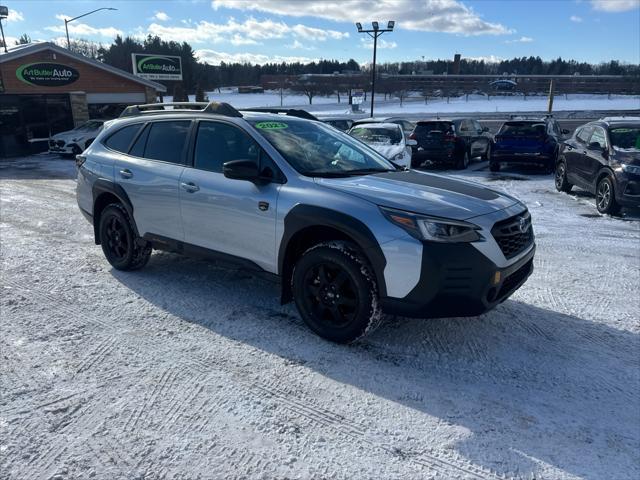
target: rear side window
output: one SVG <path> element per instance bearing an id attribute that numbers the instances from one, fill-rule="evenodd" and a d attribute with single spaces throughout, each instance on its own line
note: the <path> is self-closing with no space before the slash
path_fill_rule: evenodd
<path id="1" fill-rule="evenodd" d="M 135 124 L 124 127 L 113 134 L 104 142 L 107 147 L 113 150 L 123 153 L 128 153 L 132 141 L 135 137 L 142 126 L 142 124 Z"/>
<path id="2" fill-rule="evenodd" d="M 194 167 L 203 170 L 220 173 L 224 163 L 234 160 L 252 160 L 259 163 L 260 153 L 260 147 L 248 134 L 233 126 L 223 123 L 203 121 L 199 123 L 195 149 Z"/>
<path id="3" fill-rule="evenodd" d="M 174 163 L 183 163 L 183 152 L 190 128 L 191 121 L 162 121 L 151 124 L 144 153 L 144 157 L 149 159 L 158 160 Z"/>

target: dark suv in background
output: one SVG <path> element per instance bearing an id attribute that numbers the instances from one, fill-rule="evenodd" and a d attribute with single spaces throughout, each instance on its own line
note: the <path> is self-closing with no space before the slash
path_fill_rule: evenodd
<path id="1" fill-rule="evenodd" d="M 510 163 L 540 166 L 549 172 L 553 172 L 558 154 L 560 145 L 568 131 L 560 128 L 558 122 L 548 115 L 543 118 L 531 119 L 515 117 L 503 124 L 496 135 L 490 157 L 490 170 L 494 172 L 499 171 L 502 164 Z"/>
<path id="2" fill-rule="evenodd" d="M 456 119 L 446 120 L 441 119 L 418 121 L 409 138 L 416 140 L 417 145 L 413 147 L 412 162 L 412 167 L 419 167 L 427 161 L 452 164 L 459 169 L 466 169 L 473 157 L 480 156 L 486 159 L 491 155 L 492 137 L 488 128 L 482 127 L 477 120 L 468 118 L 460 118 Z"/>
<path id="3" fill-rule="evenodd" d="M 640 117 L 611 117 L 589 123 L 576 129 L 574 136 L 566 141 L 561 148 L 555 171 L 555 184 L 558 191 L 569 192 L 574 185 L 595 194 L 598 212 L 613 214 L 617 213 L 621 206 L 640 206 Z"/>

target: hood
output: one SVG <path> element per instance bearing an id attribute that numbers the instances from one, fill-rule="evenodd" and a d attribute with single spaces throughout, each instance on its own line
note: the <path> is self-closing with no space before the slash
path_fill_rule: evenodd
<path id="1" fill-rule="evenodd" d="M 614 147 L 615 157 L 615 161 L 619 163 L 625 163 L 635 165 L 640 165 L 640 149 L 634 148 L 624 148 Z"/>
<path id="2" fill-rule="evenodd" d="M 464 220 L 498 211 L 518 203 L 517 199 L 475 183 L 452 179 L 445 176 L 414 171 L 397 171 L 363 176 L 343 178 L 317 178 L 315 181 L 322 186 L 354 195 L 378 205 L 433 216 L 458 220 Z"/>
<path id="3" fill-rule="evenodd" d="M 393 157 L 404 152 L 405 146 L 401 144 L 393 145 L 389 144 L 377 143 L 371 143 L 366 145 L 375 150 L 386 158 L 389 159 L 393 159 Z"/>

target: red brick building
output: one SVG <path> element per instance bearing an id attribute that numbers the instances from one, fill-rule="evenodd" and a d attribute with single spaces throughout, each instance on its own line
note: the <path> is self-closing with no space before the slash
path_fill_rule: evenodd
<path id="1" fill-rule="evenodd" d="M 71 52 L 52 43 L 45 42 L 17 46 L 9 49 L 8 53 L 0 52 L 0 157 L 14 156 L 45 150 L 49 136 L 72 128 L 92 118 L 114 118 L 126 105 L 156 102 L 157 94 L 167 91 L 163 85 L 137 77 L 127 72 Z"/>

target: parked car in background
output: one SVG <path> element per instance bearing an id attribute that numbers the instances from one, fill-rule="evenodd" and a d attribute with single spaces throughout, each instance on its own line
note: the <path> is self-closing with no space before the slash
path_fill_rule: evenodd
<path id="1" fill-rule="evenodd" d="M 441 163 L 449 163 L 460 169 L 465 169 L 474 157 L 480 156 L 486 159 L 491 154 L 492 137 L 487 128 L 481 126 L 477 120 L 468 118 L 458 118 L 449 120 L 441 119 L 418 121 L 415 128 L 409 138 L 416 140 L 417 145 L 413 147 L 412 166 L 418 167 L 429 161 L 436 164 Z"/>
<path id="2" fill-rule="evenodd" d="M 640 117 L 611 117 L 589 123 L 577 129 L 572 137 L 564 142 L 561 148 L 555 170 L 555 185 L 558 191 L 569 192 L 574 185 L 595 194 L 597 210 L 602 213 L 615 214 L 619 212 L 621 206 L 640 206 Z"/>
<path id="3" fill-rule="evenodd" d="M 548 115 L 547 117 L 534 119 L 516 118 L 504 123 L 495 136 L 489 160 L 489 166 L 491 171 L 495 172 L 500 170 L 502 164 L 519 164 L 539 166 L 549 172 L 554 171 L 560 145 L 569 131 L 565 129 L 561 129 L 557 121 Z"/>
<path id="4" fill-rule="evenodd" d="M 386 158 L 403 167 L 410 168 L 412 153 L 411 147 L 416 145 L 415 140 L 407 138 L 400 125 L 389 123 L 366 123 L 352 127 L 347 133 L 368 145 Z"/>
<path id="5" fill-rule="evenodd" d="M 353 118 L 345 115 L 339 116 L 319 116 L 318 119 L 324 123 L 326 123 L 342 131 L 348 131 L 352 127 L 354 122 Z"/>
<path id="6" fill-rule="evenodd" d="M 71 130 L 59 133 L 52 136 L 49 140 L 49 153 L 56 153 L 64 155 L 76 155 L 82 152 L 89 146 L 102 130 L 105 120 L 90 120 Z"/>
<path id="7" fill-rule="evenodd" d="M 415 126 L 415 122 L 412 122 L 404 118 L 400 117 L 370 117 L 368 118 L 360 119 L 353 121 L 353 126 L 357 125 L 361 125 L 367 123 L 393 123 L 401 126 L 406 135 L 409 135 L 413 130 Z"/>

